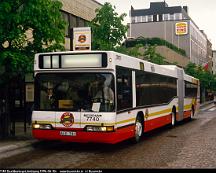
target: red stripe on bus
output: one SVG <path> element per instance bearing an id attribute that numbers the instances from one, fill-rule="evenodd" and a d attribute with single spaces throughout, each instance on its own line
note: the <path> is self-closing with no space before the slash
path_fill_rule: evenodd
<path id="1" fill-rule="evenodd" d="M 144 123 L 144 132 L 146 132 L 160 127 L 171 123 L 171 114 L 169 114 L 169 115 L 157 118 L 155 118 L 151 120 L 146 120 Z"/>
<path id="2" fill-rule="evenodd" d="M 113 132 L 94 132 L 78 131 L 74 131 L 76 132 L 76 136 L 61 136 L 60 133 L 61 130 L 45 130 L 33 129 L 32 132 L 33 137 L 40 140 L 57 140 L 71 142 L 77 142 L 86 143 L 90 142 L 103 143 L 107 143 L 114 144 L 116 143 L 132 137 L 134 136 L 134 125 L 132 126 L 128 126 L 124 128 L 121 128 Z M 64 131 L 67 131 L 65 128 Z M 67 130 L 70 131 L 72 130 Z"/>
<path id="3" fill-rule="evenodd" d="M 189 118 L 191 115 L 191 110 L 187 111 L 185 111 L 184 114 L 184 119 L 187 118 Z"/>
<path id="4" fill-rule="evenodd" d="M 32 132 L 33 137 L 37 139 L 44 140 L 58 140 L 72 142 L 77 142 L 86 143 L 90 142 L 103 143 L 107 143 L 114 144 L 130 138 L 134 136 L 134 129 L 135 129 L 134 125 L 130 125 L 132 126 L 127 126 L 116 129 L 116 131 L 112 132 L 90 132 L 82 131 L 85 129 L 73 128 L 69 128 L 71 129 L 65 128 L 57 128 L 53 130 L 43 130 L 33 129 Z M 168 115 L 150 120 L 146 120 L 144 123 L 144 132 L 148 132 L 149 131 L 163 126 L 171 123 L 171 114 Z M 61 136 L 60 133 L 61 129 L 63 131 L 74 131 L 76 132 L 76 136 Z M 184 112 L 184 118 L 188 117 L 189 116 L 191 111 L 188 111 Z"/>

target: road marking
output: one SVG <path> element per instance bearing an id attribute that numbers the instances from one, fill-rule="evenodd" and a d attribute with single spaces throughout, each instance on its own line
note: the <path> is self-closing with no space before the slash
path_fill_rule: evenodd
<path id="1" fill-rule="evenodd" d="M 214 107 L 210 109 L 207 111 L 212 111 L 216 110 L 216 107 Z"/>

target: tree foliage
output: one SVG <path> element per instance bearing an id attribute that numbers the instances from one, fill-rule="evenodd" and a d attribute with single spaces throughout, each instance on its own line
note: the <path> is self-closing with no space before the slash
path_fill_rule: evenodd
<path id="1" fill-rule="evenodd" d="M 120 53 L 126 54 L 130 56 L 136 57 L 141 59 L 146 60 L 153 63 L 162 65 L 163 64 L 168 64 L 163 60 L 166 59 L 155 51 L 155 46 L 149 46 L 145 47 L 141 44 L 137 44 L 133 47 L 129 48 L 123 47 L 125 46 L 120 46 L 116 47 L 115 51 L 119 52 Z"/>
<path id="2" fill-rule="evenodd" d="M 64 37 L 64 33 L 65 23 L 62 18 L 60 11 L 62 5 L 59 1 L 55 0 L 1 0 L 0 3 L 0 66 L 5 66 L 6 68 L 7 74 L 13 75 L 20 74 L 24 74 L 25 72 L 32 71 L 33 61 L 34 54 L 40 52 L 52 51 L 59 50 L 63 49 Z"/>
<path id="3" fill-rule="evenodd" d="M 142 58 L 143 54 L 138 50 L 140 49 L 140 45 L 136 45 L 136 46 L 131 48 L 127 48 L 124 46 L 117 46 L 115 49 L 115 51 L 120 53 L 135 57 L 138 57 L 144 59 Z"/>
<path id="4" fill-rule="evenodd" d="M 208 71 L 205 70 L 202 66 L 198 66 L 195 64 L 190 62 L 186 67 L 185 70 L 186 73 L 199 79 L 200 81 L 201 87 L 212 91 L 216 91 L 216 76 L 212 74 Z"/>
<path id="5" fill-rule="evenodd" d="M 145 52 L 144 53 L 144 58 L 145 56 L 147 60 L 153 63 L 160 64 L 160 65 L 165 64 L 164 57 L 157 53 L 156 54 L 155 47 L 156 46 L 149 46 Z"/>
<path id="6" fill-rule="evenodd" d="M 90 23 L 90 27 L 92 28 L 93 36 L 93 43 L 92 48 L 95 50 L 114 50 L 116 45 L 120 45 L 122 40 L 125 38 L 128 27 L 122 24 L 123 21 L 126 14 L 124 13 L 119 16 L 117 12 L 115 12 L 115 6 L 113 7 L 110 3 L 106 2 L 100 9 L 96 9 L 96 16 Z"/>
<path id="7" fill-rule="evenodd" d="M 126 47 L 133 47 L 138 44 L 140 44 L 144 46 L 165 46 L 171 49 L 177 53 L 180 54 L 184 56 L 186 56 L 186 54 L 185 50 L 182 49 L 177 47 L 173 44 L 167 41 L 160 38 L 155 37 L 153 38 L 145 38 L 141 36 L 135 39 L 132 39 L 126 40 L 124 44 L 125 44 Z"/>

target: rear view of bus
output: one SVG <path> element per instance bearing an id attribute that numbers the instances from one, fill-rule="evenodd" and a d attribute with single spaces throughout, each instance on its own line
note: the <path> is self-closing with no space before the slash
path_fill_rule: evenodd
<path id="1" fill-rule="evenodd" d="M 35 57 L 34 76 L 35 74 L 35 109 L 32 116 L 33 131 L 32 132 L 34 138 L 42 140 L 58 140 L 76 142 L 95 142 L 116 143 L 122 138 L 115 130 L 115 122 L 116 118 L 115 107 L 115 96 L 114 73 L 112 67 L 112 63 L 108 61 L 107 53 L 100 52 L 80 53 L 64 52 L 66 53 L 53 53 L 37 54 Z"/>

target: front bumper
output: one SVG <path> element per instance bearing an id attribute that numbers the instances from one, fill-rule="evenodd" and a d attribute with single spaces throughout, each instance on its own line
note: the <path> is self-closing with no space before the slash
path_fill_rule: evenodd
<path id="1" fill-rule="evenodd" d="M 55 140 L 71 142 L 77 142 L 86 143 L 90 142 L 95 143 L 107 143 L 114 144 L 124 140 L 130 138 L 134 136 L 134 126 L 130 126 L 123 128 L 115 130 L 117 131 L 111 132 L 94 132 L 78 131 L 74 131 L 72 132 L 76 132 L 76 136 L 64 136 L 60 134 L 60 131 L 62 130 L 53 129 L 55 130 L 49 130 L 33 129 L 32 132 L 33 137 L 40 140 Z M 63 130 L 66 131 L 68 130 Z"/>

